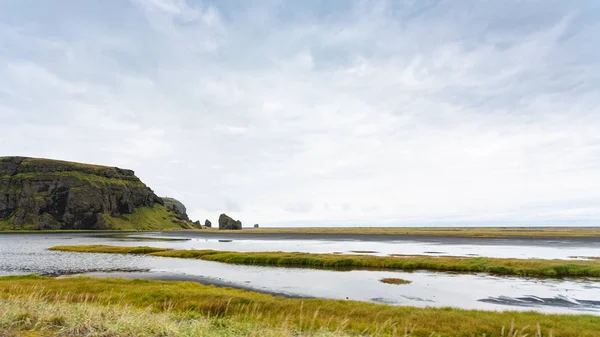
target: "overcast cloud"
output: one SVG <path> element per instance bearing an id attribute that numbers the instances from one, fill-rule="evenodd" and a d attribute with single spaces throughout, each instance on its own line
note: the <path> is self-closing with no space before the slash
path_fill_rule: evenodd
<path id="1" fill-rule="evenodd" d="M 159 195 L 175 197 L 185 203 L 192 219 L 213 219 L 224 211 L 248 225 L 255 223 L 266 225 L 514 225 L 599 224 L 600 205 L 600 1 L 592 1 L 484 1 L 277 1 L 106 0 L 0 1 L 0 154 L 44 157 L 130 168 Z"/>

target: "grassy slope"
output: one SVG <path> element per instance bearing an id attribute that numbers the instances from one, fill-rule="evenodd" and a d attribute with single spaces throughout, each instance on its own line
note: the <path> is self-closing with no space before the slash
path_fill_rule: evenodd
<path id="1" fill-rule="evenodd" d="M 153 208 L 145 207 L 140 207 L 134 210 L 133 214 L 127 214 L 117 218 L 112 217 L 106 213 L 104 216 L 104 220 L 109 228 L 115 230 L 124 230 L 128 231 L 133 230 L 161 230 L 184 229 L 189 229 L 193 228 L 192 224 L 187 222 L 176 219 L 176 217 L 174 213 L 168 211 L 164 206 L 157 204 Z"/>
<path id="2" fill-rule="evenodd" d="M 192 224 L 184 221 L 178 220 L 174 214 L 161 205 L 155 204 L 153 208 L 147 207 L 140 207 L 134 210 L 133 214 L 128 214 L 117 217 L 113 217 L 108 214 L 103 215 L 108 231 L 148 231 L 175 230 L 190 229 L 194 228 Z M 11 231 L 13 226 L 9 221 L 0 221 L 0 231 Z M 23 230 L 14 230 L 14 232 L 54 232 L 52 231 L 38 231 L 26 226 Z M 75 230 L 71 230 L 71 232 L 82 232 Z M 90 231 L 94 233 L 99 231 Z"/>
<path id="3" fill-rule="evenodd" d="M 148 314 L 165 312 L 190 318 L 206 317 L 221 318 L 221 327 L 228 327 L 232 324 L 244 322 L 259 329 L 295 329 L 307 332 L 325 329 L 338 332 L 337 336 L 344 334 L 357 334 L 381 336 L 389 336 L 407 326 L 415 328 L 412 336 L 430 336 L 434 332 L 440 336 L 499 336 L 503 326 L 508 328 L 513 320 L 517 327 L 529 327 L 528 333 L 533 333 L 534 327 L 539 323 L 546 337 L 550 329 L 556 337 L 579 337 L 596 336 L 600 328 L 600 317 L 588 315 L 548 315 L 532 312 L 491 312 L 442 308 L 425 308 L 399 307 L 350 301 L 315 299 L 288 299 L 239 290 L 219 288 L 187 282 L 174 282 L 139 280 L 78 278 L 58 279 L 35 277 L 0 278 L 0 299 L 11 298 L 13 302 L 26 301 L 30 298 L 51 303 L 84 303 L 90 305 L 104 305 L 109 310 L 114 310 L 115 306 L 125 306 L 129 309 L 148 309 Z M 148 326 L 154 324 L 149 314 Z"/>
<path id="4" fill-rule="evenodd" d="M 282 234 L 338 234 L 387 235 L 404 235 L 437 236 L 472 237 L 491 237 L 495 238 L 506 237 L 600 237 L 600 227 L 463 227 L 391 227 L 348 227 L 346 228 L 271 228 L 247 229 L 240 231 L 219 231 L 223 233 L 265 234 L 269 233 Z"/>
<path id="5" fill-rule="evenodd" d="M 324 269 L 336 269 L 343 268 L 366 269 L 421 270 L 463 272 L 482 272 L 497 275 L 511 275 L 535 277 L 600 277 L 600 260 L 561 260 L 521 259 L 442 257 L 420 256 L 396 256 L 392 257 L 363 255 L 318 254 L 302 253 L 266 252 L 240 252 L 205 250 L 175 250 L 147 247 L 132 247 L 92 245 L 90 246 L 58 246 L 50 249 L 54 250 L 78 252 L 115 253 L 150 254 L 157 256 L 198 259 L 235 264 L 271 266 L 306 267 Z"/>

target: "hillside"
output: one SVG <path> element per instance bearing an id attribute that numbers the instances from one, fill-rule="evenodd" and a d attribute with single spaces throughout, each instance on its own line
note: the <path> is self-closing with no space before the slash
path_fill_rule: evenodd
<path id="1" fill-rule="evenodd" d="M 14 157 L 0 157 L 0 230 L 38 229 L 125 230 L 147 230 L 191 228 L 192 224 L 188 221 L 181 220 L 164 206 L 164 202 L 130 170 L 110 167 L 36 158 Z"/>

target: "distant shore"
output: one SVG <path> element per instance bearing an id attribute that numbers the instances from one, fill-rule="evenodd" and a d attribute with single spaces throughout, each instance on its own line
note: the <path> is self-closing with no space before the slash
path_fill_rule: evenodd
<path id="1" fill-rule="evenodd" d="M 353 238 L 360 236 L 363 240 L 370 236 L 375 240 L 400 240 L 404 239 L 430 237 L 481 238 L 541 238 L 545 239 L 552 238 L 576 238 L 600 240 L 600 226 L 598 227 L 335 227 L 327 228 L 323 227 L 287 228 L 245 228 L 241 230 L 219 230 L 215 228 L 168 231 L 161 231 L 165 234 L 174 233 L 181 234 L 188 233 L 192 236 L 217 235 L 243 237 L 255 237 L 260 235 L 263 239 L 279 238 L 283 235 L 293 238 L 302 239 L 304 234 L 309 238 L 314 239 L 320 236 L 324 238 Z M 155 230 L 144 231 L 96 230 L 10 230 L 8 231 L 0 231 L 0 233 L 126 233 L 145 233 L 159 232 Z"/>

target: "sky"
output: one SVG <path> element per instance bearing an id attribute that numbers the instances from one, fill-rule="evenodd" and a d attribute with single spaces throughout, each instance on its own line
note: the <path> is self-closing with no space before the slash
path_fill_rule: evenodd
<path id="1" fill-rule="evenodd" d="M 183 0 L 0 0 L 0 156 L 20 155 L 92 163 L 131 169 L 159 195 L 177 198 L 185 204 L 192 220 L 216 219 L 223 211 L 247 225 L 302 226 L 599 225 L 600 215 L 600 1 L 552 0 L 440 0 L 372 1 L 330 0 L 201 1 Z"/>

